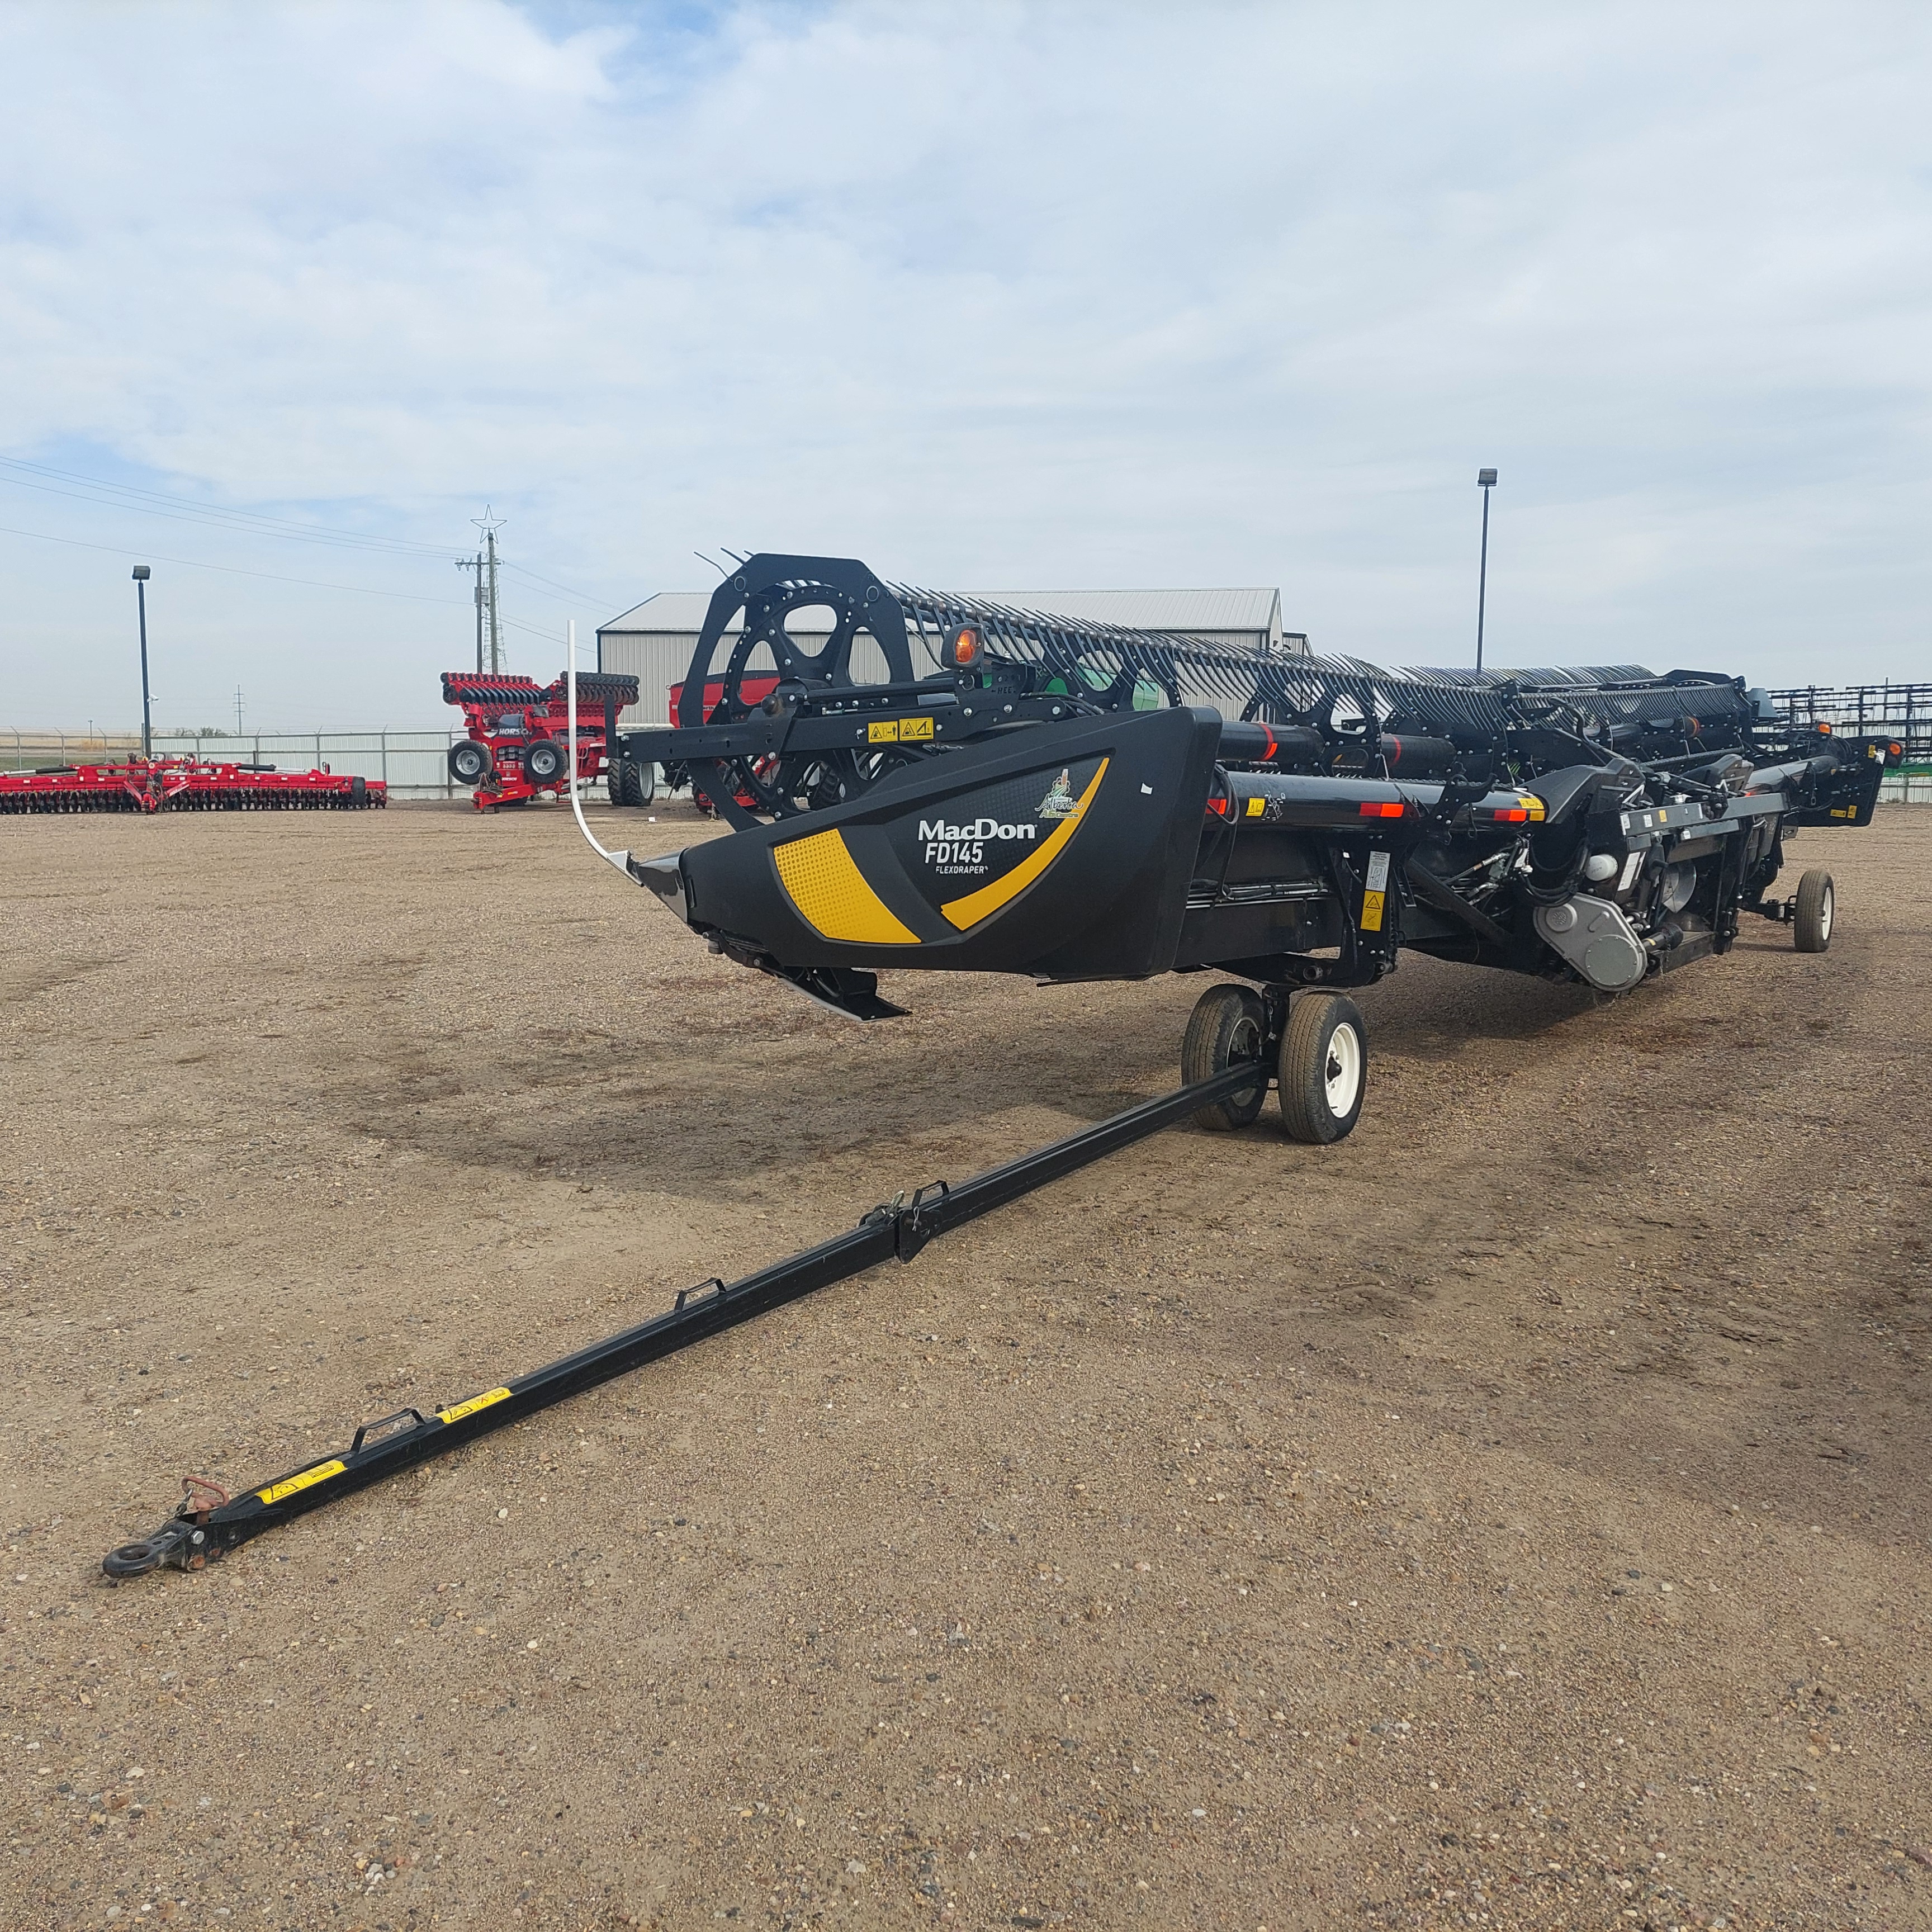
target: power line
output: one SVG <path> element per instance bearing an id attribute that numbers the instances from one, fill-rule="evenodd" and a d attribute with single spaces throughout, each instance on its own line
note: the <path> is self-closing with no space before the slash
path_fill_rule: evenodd
<path id="1" fill-rule="evenodd" d="M 448 556 L 445 547 L 220 506 L 14 458 L 0 457 L 0 482 L 84 502 L 202 524 L 242 534 L 279 538 L 409 558 Z M 355 586 L 319 584 L 318 581 L 174 558 L 164 561 L 278 580 L 397 597 L 409 595 Z M 606 601 L 592 592 L 561 584 L 498 554 L 497 566 L 553 590 L 595 605 Z M 8 527 L 8 532 L 125 555 L 147 554 Z M 85 485 L 79 490 L 66 490 L 24 476 L 4 474 L 10 470 Z M 497 622 L 526 631 L 530 628 L 500 615 Z"/>
<path id="2" fill-rule="evenodd" d="M 457 601 L 319 580 L 310 580 L 163 555 L 144 550 L 135 550 L 0 525 L 0 532 L 122 556 L 141 558 L 188 567 L 266 580 L 407 601 L 430 603 L 446 608 L 466 608 Z"/>
<path id="3" fill-rule="evenodd" d="M 507 558 L 499 560 L 502 568 L 516 572 L 548 587 L 595 606 L 605 602 L 602 598 L 572 586 L 565 586 L 542 576 Z"/>
<path id="4" fill-rule="evenodd" d="M 0 457 L 0 466 L 85 485 L 94 495 L 63 490 L 19 476 L 0 476 L 1 480 L 19 487 L 143 513 L 213 524 L 262 535 L 406 555 L 443 556 L 444 547 L 222 506 L 69 472 L 16 458 Z"/>

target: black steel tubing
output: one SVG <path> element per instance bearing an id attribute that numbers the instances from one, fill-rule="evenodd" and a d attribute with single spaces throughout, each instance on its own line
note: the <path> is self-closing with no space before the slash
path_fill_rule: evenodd
<path id="1" fill-rule="evenodd" d="M 1246 1064 L 1124 1112 L 950 1187 L 941 1182 L 870 1210 L 856 1227 L 728 1285 L 716 1279 L 680 1294 L 672 1310 L 526 1375 L 424 1417 L 411 1408 L 358 1430 L 349 1450 L 313 1461 L 211 1508 L 196 1508 L 196 1492 L 149 1538 L 121 1546 L 103 1558 L 103 1570 L 119 1580 L 166 1565 L 190 1570 L 268 1530 L 607 1382 L 895 1257 L 908 1262 L 930 1240 L 1182 1120 L 1202 1106 L 1251 1089 L 1267 1072 L 1257 1064 Z M 406 1425 L 370 1438 L 392 1423 Z"/>

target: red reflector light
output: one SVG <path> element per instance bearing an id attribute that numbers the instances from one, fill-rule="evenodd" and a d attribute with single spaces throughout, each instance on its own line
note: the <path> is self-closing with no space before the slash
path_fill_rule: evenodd
<path id="1" fill-rule="evenodd" d="M 1492 815 L 1496 820 L 1505 822 L 1527 822 L 1529 815 L 1526 808 L 1498 808 Z"/>
<path id="2" fill-rule="evenodd" d="M 1211 798 L 1208 801 L 1207 809 L 1214 814 L 1225 817 L 1229 814 L 1230 801 L 1225 797 Z"/>
<path id="3" fill-rule="evenodd" d="M 1360 815 L 1366 818 L 1398 818 L 1402 816 L 1406 808 L 1401 802 L 1383 802 L 1370 801 L 1363 802 L 1360 808 Z"/>

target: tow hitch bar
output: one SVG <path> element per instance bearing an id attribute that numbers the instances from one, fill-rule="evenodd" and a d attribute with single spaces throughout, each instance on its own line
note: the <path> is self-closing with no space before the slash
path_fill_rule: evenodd
<path id="1" fill-rule="evenodd" d="M 869 1210 L 854 1228 L 729 1284 L 717 1278 L 680 1292 L 669 1311 L 526 1375 L 427 1415 L 410 1407 L 356 1429 L 350 1448 L 230 1496 L 205 1478 L 188 1477 L 176 1511 L 148 1538 L 118 1546 L 102 1559 L 105 1574 L 118 1582 L 166 1566 L 190 1570 L 267 1531 L 641 1366 L 893 1258 L 910 1262 L 930 1240 L 1184 1119 L 1202 1107 L 1251 1090 L 1268 1077 L 1264 1063 L 1250 1060 L 1158 1099 L 1147 1102 L 956 1184 L 934 1183 Z"/>

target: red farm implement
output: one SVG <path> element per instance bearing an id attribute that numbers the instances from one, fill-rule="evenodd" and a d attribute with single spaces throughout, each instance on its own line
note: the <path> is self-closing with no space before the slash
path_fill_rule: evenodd
<path id="1" fill-rule="evenodd" d="M 742 703 L 736 706 L 724 705 L 724 684 L 723 679 L 707 681 L 704 686 L 701 714 L 694 722 L 707 725 L 733 722 L 765 703 L 776 690 L 779 680 L 776 674 L 746 675 L 742 680 Z M 674 792 L 691 783 L 688 770 L 683 764 L 673 763 L 663 766 L 666 786 Z M 682 723 L 682 682 L 670 688 L 668 699 L 669 716 Z M 694 798 L 704 816 L 716 818 L 717 810 L 701 789 L 694 788 Z M 739 802 L 748 809 L 755 808 L 758 800 L 748 788 L 741 788 L 736 795 Z"/>
<path id="2" fill-rule="evenodd" d="M 473 802 L 479 811 L 524 803 L 544 792 L 558 794 L 568 788 L 570 770 L 568 687 L 562 676 L 547 687 L 517 675 L 446 672 L 442 675 L 445 701 L 462 708 L 469 735 L 451 746 L 448 767 L 456 783 L 473 788 Z M 634 677 L 609 674 L 580 674 L 577 680 L 578 706 L 577 776 L 582 782 L 608 776 L 613 804 L 643 804 L 648 774 L 619 760 L 607 770 L 606 745 L 614 736 L 619 710 L 637 703 L 639 688 Z"/>
<path id="3" fill-rule="evenodd" d="M 187 758 L 148 759 L 131 758 L 124 761 L 43 769 L 32 772 L 0 773 L 0 814 L 46 814 L 201 811 L 360 810 L 386 806 L 388 788 L 382 782 L 331 773 L 326 768 L 285 773 L 262 765 L 207 762 Z"/>

